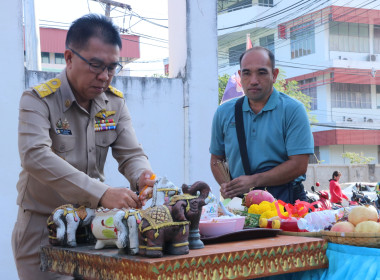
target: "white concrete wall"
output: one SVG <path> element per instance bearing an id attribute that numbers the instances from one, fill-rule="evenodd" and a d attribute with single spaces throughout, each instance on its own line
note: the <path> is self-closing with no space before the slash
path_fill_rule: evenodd
<path id="1" fill-rule="evenodd" d="M 330 148 L 330 163 L 333 164 L 350 164 L 350 160 L 346 158 L 342 158 L 342 154 L 348 152 L 352 152 L 356 153 L 365 157 L 372 157 L 376 158 L 374 160 L 369 163 L 371 164 L 375 164 L 378 162 L 377 158 L 377 154 L 378 150 L 377 145 L 331 145 Z"/>
<path id="2" fill-rule="evenodd" d="M 170 77 L 182 77 L 184 85 L 183 96 L 184 131 L 184 183 L 193 183 L 195 179 L 210 182 L 214 192 L 219 191 L 209 166 L 209 148 L 211 132 L 211 121 L 218 105 L 217 53 L 216 6 L 216 1 L 169 0 L 169 41 L 170 47 L 169 58 L 170 64 L 169 73 Z M 185 34 L 177 26 L 185 26 Z"/>
<path id="3" fill-rule="evenodd" d="M 22 0 L 15 0 L 11 1 L 0 1 L 0 28 L 1 46 L 0 59 L 1 63 L 0 72 L 0 81 L 2 86 L 2 90 L 0 96 L 0 101 L 2 113 L 2 136 L 0 140 L 1 149 L 0 154 L 0 167 L 1 189 L 0 204 L 3 208 L 0 214 L 0 218 L 2 226 L 0 242 L 1 253 L 0 256 L 0 270 L 1 278 L 6 279 L 18 279 L 13 259 L 13 255 L 11 247 L 11 234 L 15 221 L 17 213 L 16 200 L 16 185 L 20 168 L 20 163 L 18 154 L 17 139 L 18 101 L 24 87 L 23 47 L 22 28 Z"/>
<path id="4" fill-rule="evenodd" d="M 166 79 L 131 77 L 118 77 L 114 77 L 113 85 L 124 93 L 126 103 L 131 114 L 134 127 L 138 138 L 148 156 L 154 171 L 157 175 L 161 176 L 165 175 L 176 184 L 180 186 L 184 183 L 184 174 L 183 170 L 184 160 L 183 129 L 184 124 L 182 103 L 183 101 L 183 84 L 181 79 Z M 107 163 L 105 169 L 106 183 L 115 186 L 129 186 L 128 181 L 117 171 L 117 163 L 109 152 Z M 57 73 L 45 72 L 29 71 L 26 77 L 26 88 L 40 83 L 55 76 Z M 210 119 L 204 122 L 205 127 L 210 120 Z"/>

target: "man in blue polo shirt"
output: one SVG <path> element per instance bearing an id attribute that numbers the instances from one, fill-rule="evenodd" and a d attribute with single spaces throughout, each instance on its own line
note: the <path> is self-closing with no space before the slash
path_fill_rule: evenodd
<path id="1" fill-rule="evenodd" d="M 212 135 L 210 148 L 211 158 L 211 167 L 214 177 L 221 187 L 221 193 L 224 198 L 230 198 L 241 196 L 252 188 L 266 189 L 277 198 L 289 203 L 294 203 L 297 199 L 306 200 L 306 196 L 302 183 L 308 166 L 309 155 L 314 153 L 314 144 L 307 114 L 302 103 L 273 88 L 279 71 L 275 66 L 274 55 L 268 49 L 261 47 L 253 47 L 240 56 L 240 68 L 239 73 L 245 96 L 240 98 L 234 99 L 219 106 L 214 116 L 212 127 Z M 226 182 L 220 171 L 218 161 L 224 161 L 228 163 L 231 181 Z"/>

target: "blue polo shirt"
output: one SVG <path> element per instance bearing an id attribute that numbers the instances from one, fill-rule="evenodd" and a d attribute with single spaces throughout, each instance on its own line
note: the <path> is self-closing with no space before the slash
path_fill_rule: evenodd
<path id="1" fill-rule="evenodd" d="M 268 168 L 272 168 L 288 160 L 288 156 L 303 154 L 314 154 L 314 143 L 306 110 L 303 104 L 297 100 L 283 93 L 274 89 L 264 108 L 257 115 L 252 111 L 248 103 L 248 98 L 244 96 L 243 109 L 243 116 L 247 147 L 248 156 L 251 169 L 255 174 L 258 169 Z M 235 124 L 235 104 L 238 97 L 219 106 L 213 118 L 211 143 L 209 148 L 210 153 L 218 156 L 225 156 L 227 160 L 232 178 L 235 178 L 245 174 L 241 159 Z"/>

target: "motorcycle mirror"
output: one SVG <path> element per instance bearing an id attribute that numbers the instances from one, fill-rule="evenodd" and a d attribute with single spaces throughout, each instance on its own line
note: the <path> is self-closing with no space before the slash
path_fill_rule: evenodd
<path id="1" fill-rule="evenodd" d="M 314 193 L 315 191 L 315 190 L 314 186 L 311 186 L 311 189 Z"/>

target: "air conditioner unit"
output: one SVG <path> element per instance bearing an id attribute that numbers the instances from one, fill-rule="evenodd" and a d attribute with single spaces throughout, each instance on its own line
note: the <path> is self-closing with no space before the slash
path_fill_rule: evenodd
<path id="1" fill-rule="evenodd" d="M 347 118 L 347 122 L 352 122 L 352 118 Z"/>
<path id="2" fill-rule="evenodd" d="M 368 61 L 376 61 L 377 60 L 377 56 L 373 54 L 369 54 L 368 57 Z"/>

